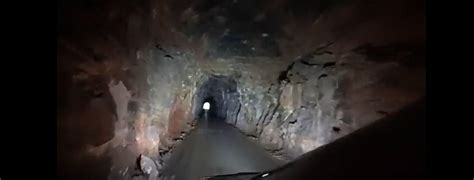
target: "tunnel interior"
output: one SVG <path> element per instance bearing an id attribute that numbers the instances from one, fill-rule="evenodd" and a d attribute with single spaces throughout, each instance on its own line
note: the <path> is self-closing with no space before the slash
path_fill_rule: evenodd
<path id="1" fill-rule="evenodd" d="M 236 81 L 229 77 L 225 76 L 212 75 L 200 86 L 196 93 L 194 101 L 194 115 L 195 119 L 202 119 L 205 112 L 202 105 L 206 102 L 210 102 L 210 108 L 208 112 L 209 120 L 212 121 L 225 121 L 228 117 L 228 112 L 233 109 L 239 105 L 239 94 L 237 90 L 237 85 Z"/>
<path id="2" fill-rule="evenodd" d="M 394 0 L 378 1 L 366 0 L 346 1 L 316 0 L 312 1 L 270 0 L 134 0 L 59 0 L 58 5 L 57 48 L 57 132 L 58 172 L 60 179 L 148 179 L 144 176 L 136 177 L 136 158 L 144 155 L 157 162 L 157 170 L 162 177 L 188 176 L 180 179 L 198 179 L 199 172 L 229 169 L 225 173 L 260 171 L 254 164 L 267 162 L 256 157 L 266 153 L 271 154 L 272 158 L 290 161 L 395 113 L 426 94 L 425 2 L 421 0 Z M 208 121 L 225 123 L 211 123 L 209 127 L 201 123 L 205 114 L 203 104 L 209 101 Z M 174 167 L 173 173 L 164 173 L 164 167 Z M 170 155 L 175 157 L 176 161 L 165 161 Z M 247 146 L 238 143 L 252 142 L 256 144 Z M 258 148 L 263 149 L 261 153 L 256 153 Z M 239 162 L 230 165 L 229 161 Z"/>

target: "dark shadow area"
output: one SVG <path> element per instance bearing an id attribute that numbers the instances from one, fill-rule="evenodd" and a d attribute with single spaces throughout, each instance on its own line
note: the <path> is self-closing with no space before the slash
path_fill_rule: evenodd
<path id="1" fill-rule="evenodd" d="M 204 82 L 198 90 L 194 98 L 194 103 L 193 107 L 194 117 L 198 119 L 203 119 L 204 115 L 203 105 L 206 101 L 210 103 L 210 109 L 208 113 L 210 120 L 217 120 L 215 119 L 224 120 L 227 118 L 228 113 L 228 109 L 235 106 L 239 103 L 238 98 L 237 86 L 236 82 L 232 79 L 228 77 L 224 76 L 210 76 L 207 81 Z"/>
<path id="2" fill-rule="evenodd" d="M 389 116 L 338 140 L 308 153 L 291 163 L 271 172 L 269 176 L 264 179 L 290 179 L 294 178 L 303 179 L 405 179 L 409 178 L 424 179 L 425 173 L 425 143 L 426 131 L 425 127 L 426 119 L 426 115 L 425 98 L 401 111 L 396 114 Z"/>

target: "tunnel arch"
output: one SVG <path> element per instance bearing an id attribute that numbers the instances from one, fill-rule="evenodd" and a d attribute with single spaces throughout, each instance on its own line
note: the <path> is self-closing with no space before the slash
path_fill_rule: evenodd
<path id="1" fill-rule="evenodd" d="M 217 119 L 225 121 L 230 117 L 228 113 L 240 105 L 239 96 L 237 89 L 237 82 L 230 77 L 226 76 L 214 75 L 210 75 L 199 87 L 194 96 L 193 105 L 193 115 L 194 119 L 199 119 L 203 117 L 204 111 L 202 108 L 204 102 L 209 102 L 210 104 L 209 116 L 213 119 Z"/>

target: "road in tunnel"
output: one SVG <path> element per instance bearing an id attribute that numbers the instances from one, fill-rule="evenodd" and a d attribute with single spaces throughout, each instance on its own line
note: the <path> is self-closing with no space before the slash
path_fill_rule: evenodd
<path id="1" fill-rule="evenodd" d="M 199 179 L 199 177 L 223 174 L 230 174 L 244 172 L 259 172 L 275 168 L 282 164 L 282 162 L 274 158 L 258 144 L 245 136 L 236 129 L 222 120 L 211 118 L 206 124 L 203 118 L 184 140 L 183 142 L 176 147 L 170 158 L 165 161 L 165 167 L 163 171 L 163 175 L 165 179 L 174 176 L 174 180 L 186 180 Z"/>

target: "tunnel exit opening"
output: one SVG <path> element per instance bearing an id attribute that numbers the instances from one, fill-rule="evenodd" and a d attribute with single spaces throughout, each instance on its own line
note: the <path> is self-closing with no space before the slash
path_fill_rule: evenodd
<path id="1" fill-rule="evenodd" d="M 204 103 L 208 102 L 209 106 L 208 114 L 209 121 L 218 121 L 223 122 L 232 116 L 231 112 L 240 105 L 239 96 L 237 89 L 237 85 L 236 81 L 229 77 L 225 76 L 220 76 L 212 75 L 206 80 L 202 84 L 198 89 L 194 97 L 193 110 L 193 114 L 195 119 L 199 122 L 204 118 L 205 114 Z"/>
<path id="2" fill-rule="evenodd" d="M 207 103 L 209 104 L 209 107 L 213 107 L 212 111 L 211 109 L 208 109 L 207 111 L 207 115 L 212 117 L 216 117 L 218 116 L 218 112 L 217 111 L 219 110 L 217 106 L 216 108 L 216 103 L 217 105 L 215 98 L 211 96 L 207 96 L 209 97 L 205 97 L 203 102 L 201 106 L 203 107 L 199 115 L 199 119 L 202 119 L 204 116 L 206 112 L 206 109 L 204 108 L 204 104 Z"/>
<path id="3" fill-rule="evenodd" d="M 210 105 L 209 102 L 205 102 L 203 106 L 204 111 L 205 110 L 209 110 L 210 109 Z"/>

